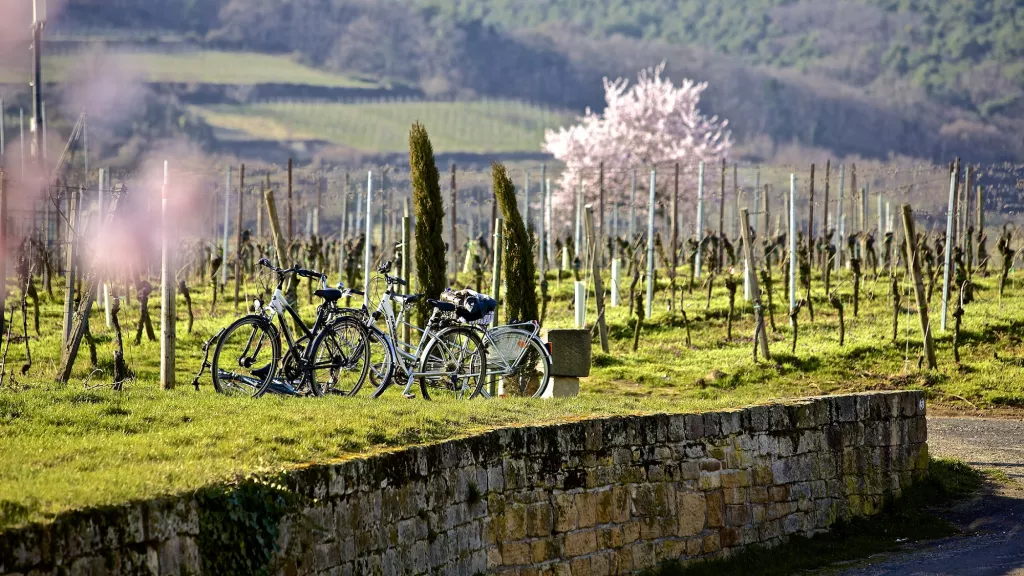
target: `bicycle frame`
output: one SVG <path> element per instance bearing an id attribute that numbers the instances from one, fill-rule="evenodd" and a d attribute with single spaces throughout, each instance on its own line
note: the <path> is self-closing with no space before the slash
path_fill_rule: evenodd
<path id="1" fill-rule="evenodd" d="M 276 317 L 289 347 L 289 351 L 305 341 L 310 340 L 318 331 L 323 329 L 333 311 L 329 309 L 327 302 L 318 306 L 317 317 L 312 328 L 308 327 L 299 315 L 287 301 L 281 290 L 281 284 L 279 284 L 270 301 L 264 310 L 269 313 L 270 318 Z M 285 317 L 290 317 L 301 331 L 300 337 L 296 339 L 285 321 Z"/>
<path id="2" fill-rule="evenodd" d="M 405 316 L 411 305 L 404 302 L 400 311 L 396 317 L 393 304 L 394 296 L 389 283 L 375 312 L 371 315 L 371 319 L 375 320 L 383 317 L 388 329 L 388 339 L 395 358 L 407 379 L 403 394 L 409 393 L 415 378 L 420 377 L 436 377 L 451 376 L 451 372 L 416 372 L 414 368 L 425 348 L 440 332 L 433 328 L 436 322 L 437 310 L 432 313 L 425 330 L 405 321 Z M 398 328 L 399 324 L 406 324 L 421 334 L 420 339 L 413 352 L 406 351 L 413 348 L 412 344 L 401 340 L 398 335 Z"/>

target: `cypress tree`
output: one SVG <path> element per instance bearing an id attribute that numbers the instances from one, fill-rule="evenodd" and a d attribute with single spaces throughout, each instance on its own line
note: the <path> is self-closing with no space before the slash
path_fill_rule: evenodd
<path id="1" fill-rule="evenodd" d="M 506 277 L 506 301 L 505 312 L 506 322 L 539 320 L 532 239 L 519 212 L 515 195 L 515 189 L 503 164 L 496 162 L 492 164 L 493 189 L 505 222 L 506 246 L 503 261 Z"/>
<path id="2" fill-rule="evenodd" d="M 417 121 L 412 125 L 409 135 L 411 180 L 416 221 L 415 228 L 415 258 L 419 289 L 427 298 L 438 298 L 446 285 L 446 252 L 443 235 L 444 210 L 439 178 L 431 143 L 425 127 Z M 428 312 L 427 302 L 421 301 L 419 305 L 421 325 L 425 323 Z"/>

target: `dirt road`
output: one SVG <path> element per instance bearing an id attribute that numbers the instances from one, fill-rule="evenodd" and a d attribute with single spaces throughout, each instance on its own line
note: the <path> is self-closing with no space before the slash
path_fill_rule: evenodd
<path id="1" fill-rule="evenodd" d="M 849 576 L 916 575 L 935 575 L 1024 576 L 1024 442 L 1024 421 L 1004 419 L 957 418 L 929 418 L 928 439 L 930 452 L 935 456 L 956 458 L 980 468 L 1003 471 L 1012 481 L 1008 484 L 989 487 L 976 497 L 958 504 L 942 514 L 964 531 L 963 535 L 922 544 L 915 548 L 884 557 L 870 559 L 850 568 L 829 570 L 828 573 Z"/>

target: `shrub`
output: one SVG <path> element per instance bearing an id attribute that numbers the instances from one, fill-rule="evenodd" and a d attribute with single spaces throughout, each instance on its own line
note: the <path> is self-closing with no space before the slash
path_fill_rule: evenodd
<path id="1" fill-rule="evenodd" d="M 439 173 L 436 167 L 431 141 L 424 126 L 418 122 L 412 125 L 409 135 L 411 179 L 416 222 L 415 227 L 415 259 L 419 289 L 427 298 L 438 298 L 445 287 L 447 266 L 445 245 L 443 239 L 443 224 L 445 215 L 439 180 Z M 419 305 L 420 323 L 425 324 L 427 312 L 426 301 L 421 301 Z"/>
<path id="2" fill-rule="evenodd" d="M 514 187 L 503 164 L 496 162 L 492 164 L 493 186 L 495 195 L 505 221 L 505 231 L 506 247 L 502 263 L 506 276 L 506 298 L 505 315 L 506 321 L 518 320 L 522 321 L 539 320 L 536 290 L 536 275 L 532 242 L 518 209 Z"/>

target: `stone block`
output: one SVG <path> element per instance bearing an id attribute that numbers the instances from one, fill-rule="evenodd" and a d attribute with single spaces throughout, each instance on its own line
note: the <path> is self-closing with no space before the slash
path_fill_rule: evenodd
<path id="1" fill-rule="evenodd" d="M 584 558 L 578 558 L 574 559 L 569 562 L 570 572 L 573 576 L 579 575 L 588 576 L 592 576 L 591 563 L 591 558 L 586 557 Z"/>
<path id="2" fill-rule="evenodd" d="M 509 566 L 529 565 L 532 561 L 532 553 L 530 545 L 525 542 L 504 542 L 500 544 L 500 556 L 502 564 Z"/>
<path id="3" fill-rule="evenodd" d="M 725 504 L 744 504 L 748 502 L 748 498 L 747 489 L 742 487 L 734 487 L 732 488 L 723 488 L 723 492 Z"/>
<path id="4" fill-rule="evenodd" d="M 706 493 L 707 509 L 707 526 L 711 528 L 720 527 L 724 525 L 724 499 L 721 491 L 714 491 Z"/>
<path id="5" fill-rule="evenodd" d="M 721 548 L 720 537 L 719 533 L 716 531 L 710 533 L 704 537 L 702 547 L 703 553 L 708 554 L 718 552 Z"/>
<path id="6" fill-rule="evenodd" d="M 719 532 L 720 543 L 723 548 L 735 546 L 742 543 L 742 533 L 737 527 L 729 527 L 720 529 Z"/>
<path id="7" fill-rule="evenodd" d="M 589 558 L 590 563 L 589 568 L 589 574 L 592 576 L 608 576 L 613 573 L 612 564 L 612 553 L 607 553 L 605 554 L 599 554 Z M 572 573 L 576 574 L 575 567 Z"/>
<path id="8" fill-rule="evenodd" d="M 541 398 L 560 398 L 575 397 L 579 395 L 580 385 L 580 379 L 576 377 L 551 376 L 549 384 Z"/>
<path id="9" fill-rule="evenodd" d="M 571 558 L 588 554 L 597 551 L 597 536 L 595 530 L 581 530 L 566 534 L 563 546 L 563 553 L 565 557 Z"/>
<path id="10" fill-rule="evenodd" d="M 705 435 L 704 428 L 704 418 L 702 414 L 686 414 L 685 417 L 686 439 L 691 442 L 703 439 Z"/>
<path id="11" fill-rule="evenodd" d="M 554 497 L 554 531 L 557 533 L 567 532 L 577 527 L 577 512 L 574 498 L 572 494 L 556 494 Z"/>
<path id="12" fill-rule="evenodd" d="M 562 329 L 548 330 L 545 337 L 550 346 L 552 357 L 551 374 L 555 376 L 578 377 L 589 377 L 591 364 L 591 335 L 590 330 Z"/>
<path id="13" fill-rule="evenodd" d="M 727 526 L 742 526 L 747 524 L 750 522 L 751 516 L 750 510 L 748 506 L 744 504 L 738 504 L 734 505 L 726 505 L 725 510 L 725 522 Z"/>
<path id="14" fill-rule="evenodd" d="M 704 529 L 707 513 L 707 500 L 704 494 L 699 492 L 684 492 L 678 494 L 676 499 L 678 511 L 678 536 L 690 536 L 698 534 Z"/>

